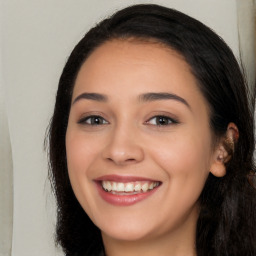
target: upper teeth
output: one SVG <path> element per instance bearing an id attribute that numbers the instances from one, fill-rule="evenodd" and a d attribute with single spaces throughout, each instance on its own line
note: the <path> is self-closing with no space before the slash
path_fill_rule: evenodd
<path id="1" fill-rule="evenodd" d="M 108 181 L 102 181 L 102 185 L 103 189 L 110 192 L 110 191 L 117 192 L 145 192 L 149 190 L 151 190 L 156 187 L 159 186 L 159 182 L 145 181 L 141 182 L 135 181 L 137 182 L 131 182 L 127 183 Z"/>

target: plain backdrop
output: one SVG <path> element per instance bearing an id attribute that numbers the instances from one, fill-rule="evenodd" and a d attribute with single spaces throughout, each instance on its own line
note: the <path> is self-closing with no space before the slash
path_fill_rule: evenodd
<path id="1" fill-rule="evenodd" d="M 254 7 L 253 0 L 157 0 L 153 1 L 125 0 L 75 0 L 0 0 L 0 19 L 1 23 L 0 38 L 0 169 L 0 256 L 40 256 L 63 255 L 60 249 L 54 247 L 55 204 L 47 178 L 47 158 L 43 148 L 45 132 L 53 111 L 54 101 L 59 77 L 69 54 L 74 46 L 90 27 L 116 10 L 135 3 L 157 3 L 180 10 L 200 20 L 215 30 L 229 45 L 237 57 L 241 56 L 246 68 L 248 79 L 252 86 L 254 79 Z"/>

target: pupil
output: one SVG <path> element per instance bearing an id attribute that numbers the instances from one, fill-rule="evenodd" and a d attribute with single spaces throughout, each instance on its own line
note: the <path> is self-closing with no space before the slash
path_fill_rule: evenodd
<path id="1" fill-rule="evenodd" d="M 167 119 L 164 117 L 159 117 L 158 122 L 160 125 L 164 125 L 168 123 Z"/>
<path id="2" fill-rule="evenodd" d="M 96 124 L 100 124 L 100 119 L 98 117 L 94 117 L 93 122 L 91 123 Z"/>

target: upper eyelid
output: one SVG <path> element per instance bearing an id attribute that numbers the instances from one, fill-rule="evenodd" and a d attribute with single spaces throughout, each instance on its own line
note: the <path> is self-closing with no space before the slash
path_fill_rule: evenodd
<path id="1" fill-rule="evenodd" d="M 109 118 L 102 112 L 98 111 L 89 111 L 87 112 L 83 112 L 79 114 L 78 119 L 82 119 L 96 116 L 100 117 L 106 120 Z"/>
<path id="2" fill-rule="evenodd" d="M 164 117 L 172 120 L 178 122 L 180 122 L 179 118 L 177 118 L 179 117 L 169 112 L 161 111 L 155 111 L 152 113 L 150 113 L 146 119 L 146 121 L 147 121 L 153 118 L 158 117 Z"/>

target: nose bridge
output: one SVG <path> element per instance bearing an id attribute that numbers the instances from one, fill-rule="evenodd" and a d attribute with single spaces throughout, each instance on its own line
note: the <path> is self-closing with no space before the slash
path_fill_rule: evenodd
<path id="1" fill-rule="evenodd" d="M 111 131 L 109 135 L 108 142 L 103 152 L 103 157 L 108 160 L 110 160 L 120 165 L 124 165 L 129 163 L 133 163 L 142 161 L 144 157 L 144 152 L 139 140 L 139 131 L 136 125 L 126 122 L 122 122 L 115 125 Z"/>

